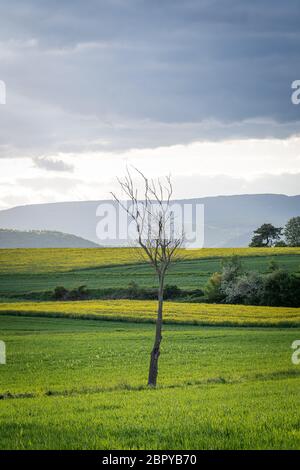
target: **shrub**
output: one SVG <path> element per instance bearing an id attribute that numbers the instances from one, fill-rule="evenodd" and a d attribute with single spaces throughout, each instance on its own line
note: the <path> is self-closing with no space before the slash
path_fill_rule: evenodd
<path id="1" fill-rule="evenodd" d="M 167 299 L 172 299 L 180 297 L 182 295 L 182 291 L 181 290 L 178 286 L 174 285 L 166 285 L 164 288 L 164 298 Z"/>
<path id="2" fill-rule="evenodd" d="M 207 283 L 205 287 L 205 293 L 207 297 L 208 300 L 212 302 L 221 302 L 225 300 L 225 298 L 224 294 L 221 289 L 222 279 L 222 274 L 218 272 L 215 272 L 210 278 Z"/>
<path id="3" fill-rule="evenodd" d="M 54 290 L 54 296 L 55 300 L 65 300 L 67 296 L 68 292 L 68 290 L 63 286 L 57 286 Z"/>
<path id="4" fill-rule="evenodd" d="M 214 273 L 206 284 L 205 293 L 208 301 L 218 303 L 256 305 L 275 306 L 300 307 L 300 278 L 296 275 L 280 269 L 275 261 L 271 260 L 269 264 L 268 273 L 264 275 L 256 272 L 243 272 L 239 260 L 235 258 L 233 258 L 223 265 L 222 272 Z"/>
<path id="5" fill-rule="evenodd" d="M 285 241 L 283 240 L 279 240 L 281 241 L 277 241 L 274 246 L 277 247 L 287 247 L 287 245 Z"/>
<path id="6" fill-rule="evenodd" d="M 132 281 L 128 284 L 128 288 L 127 290 L 128 294 L 128 298 L 131 299 L 135 299 L 139 298 L 140 294 L 140 288 L 136 282 Z"/>
<path id="7" fill-rule="evenodd" d="M 68 296 L 67 294 L 69 300 L 82 300 L 87 298 L 88 296 L 88 292 L 85 285 L 83 285 L 76 288 L 75 288 L 68 292 Z"/>
<path id="8" fill-rule="evenodd" d="M 270 306 L 283 306 L 300 307 L 300 278 L 295 275 L 282 270 L 277 270 L 272 273 L 265 276 L 261 301 L 262 304 Z"/>
<path id="9" fill-rule="evenodd" d="M 241 261 L 239 257 L 235 255 L 227 259 L 222 262 L 222 279 L 223 283 L 231 282 L 235 279 L 240 275 L 243 273 Z"/>
<path id="10" fill-rule="evenodd" d="M 278 270 L 279 269 L 279 265 L 278 264 L 274 259 L 271 259 L 268 264 L 268 272 L 273 272 Z"/>
<path id="11" fill-rule="evenodd" d="M 82 300 L 87 298 L 88 296 L 88 289 L 87 291 L 86 286 L 83 285 L 76 288 L 75 288 L 71 290 L 66 289 L 64 286 L 57 286 L 54 290 L 53 296 L 55 300 Z"/>
<path id="12" fill-rule="evenodd" d="M 249 273 L 245 273 L 239 277 L 233 282 L 231 284 L 227 284 L 226 288 L 224 292 L 226 296 L 226 303 L 241 304 L 252 305 L 256 305 L 260 304 L 263 288 L 263 276 L 255 272 L 251 272 Z"/>

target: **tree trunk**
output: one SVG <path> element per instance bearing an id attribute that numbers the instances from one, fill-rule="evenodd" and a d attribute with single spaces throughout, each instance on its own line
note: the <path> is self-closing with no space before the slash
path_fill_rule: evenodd
<path id="1" fill-rule="evenodd" d="M 154 387 L 156 386 L 158 371 L 158 361 L 160 353 L 160 345 L 162 338 L 162 327 L 163 305 L 163 297 L 164 279 L 163 277 L 159 279 L 158 302 L 158 307 L 156 325 L 156 331 L 154 345 L 152 351 L 151 350 L 150 363 L 148 381 L 148 385 Z"/>

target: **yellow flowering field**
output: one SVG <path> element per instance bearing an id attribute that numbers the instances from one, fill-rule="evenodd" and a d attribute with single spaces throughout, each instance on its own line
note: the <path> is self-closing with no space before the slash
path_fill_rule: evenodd
<path id="1" fill-rule="evenodd" d="M 34 273 L 61 272 L 81 269 L 94 268 L 104 266 L 130 264 L 144 261 L 139 249 L 135 248 L 96 248 L 84 249 L 62 248 L 54 248 L 50 249 L 46 248 L 24 249 L 0 249 L 0 274 L 13 273 Z M 268 256 L 300 254 L 300 248 L 295 248 L 278 248 L 207 248 L 199 249 L 181 250 L 181 257 L 188 260 L 192 259 L 224 257 L 235 255 L 244 256 Z"/>
<path id="2" fill-rule="evenodd" d="M 166 323 L 181 323 L 220 326 L 300 326 L 300 308 L 252 306 L 194 303 L 165 302 L 164 319 Z M 0 303 L 0 314 L 44 316 L 110 320 L 120 320 L 134 322 L 151 322 L 155 320 L 156 301 L 110 300 L 106 301 L 100 300 L 85 301 L 47 302 L 34 302 Z"/>

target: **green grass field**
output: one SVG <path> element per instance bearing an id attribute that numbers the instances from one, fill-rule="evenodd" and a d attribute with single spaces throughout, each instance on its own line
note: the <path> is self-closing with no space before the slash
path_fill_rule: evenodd
<path id="1" fill-rule="evenodd" d="M 267 448 L 300 448 L 299 407 L 300 369 L 291 364 L 291 343 L 300 336 L 300 329 L 266 329 L 224 328 L 171 325 L 165 327 L 159 375 L 159 389 L 150 391 L 145 387 L 149 355 L 153 337 L 153 325 L 141 324 L 44 318 L 26 318 L 0 316 L 1 336 L 7 343 L 7 366 L 1 366 L 0 403 L 0 448 L 5 449 L 53 448 L 126 449 L 144 448 L 150 449 Z"/>
<path id="2" fill-rule="evenodd" d="M 120 249 L 120 254 L 114 249 L 93 249 L 77 250 L 69 249 L 65 250 L 57 249 L 50 250 L 46 249 L 22 249 L 18 250 L 0 250 L 0 297 L 9 297 L 15 294 L 21 296 L 25 293 L 32 292 L 43 292 L 51 290 L 60 285 L 70 288 L 86 285 L 90 289 L 123 288 L 133 281 L 142 287 L 155 287 L 157 281 L 152 269 L 148 264 L 140 262 L 139 258 L 132 249 Z M 203 288 L 212 273 L 220 270 L 221 260 L 235 252 L 240 255 L 245 270 L 255 270 L 263 273 L 268 271 L 270 260 L 274 260 L 282 268 L 294 272 L 300 272 L 300 252 L 299 248 L 291 249 L 262 249 L 243 249 L 206 249 L 199 256 L 199 250 L 186 250 L 184 260 L 172 265 L 167 276 L 167 283 L 178 286 L 183 289 L 192 289 Z M 186 259 L 194 255 L 195 259 Z"/>
<path id="3" fill-rule="evenodd" d="M 5 341 L 7 349 L 7 365 L 0 365 L 0 449 L 300 449 L 300 367 L 291 363 L 291 343 L 300 338 L 300 308 L 262 307 L 166 302 L 162 349 L 159 366 L 159 386 L 155 391 L 146 387 L 150 351 L 154 337 L 155 301 L 101 300 L 58 302 L 23 301 L 22 295 L 54 289 L 58 284 L 70 288 L 84 284 L 93 289 L 126 287 L 131 280 L 145 287 L 156 286 L 156 281 L 150 268 L 139 260 L 134 249 L 99 249 L 73 250 L 22 249 L 18 250 L 0 250 L 0 339 Z M 221 260 L 234 253 L 241 255 L 244 269 L 267 272 L 271 258 L 281 267 L 292 272 L 299 272 L 300 249 L 210 249 L 185 251 L 185 260 L 173 266 L 166 282 L 188 289 L 203 287 L 210 275 L 220 269 Z"/>

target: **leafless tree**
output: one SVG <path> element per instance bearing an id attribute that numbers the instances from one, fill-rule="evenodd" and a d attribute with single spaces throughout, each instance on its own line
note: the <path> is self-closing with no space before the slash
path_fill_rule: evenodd
<path id="1" fill-rule="evenodd" d="M 128 202 L 123 202 L 113 192 L 112 195 L 121 207 L 126 211 L 130 218 L 134 223 L 136 230 L 136 241 L 142 250 L 139 250 L 150 263 L 154 269 L 158 278 L 158 305 L 156 321 L 156 328 L 154 344 L 151 353 L 148 380 L 148 386 L 156 387 L 158 371 L 158 362 L 162 337 L 163 309 L 163 297 L 165 278 L 166 274 L 171 262 L 179 259 L 180 255 L 179 248 L 182 246 L 184 238 L 183 230 L 180 229 L 178 234 L 175 233 L 174 218 L 171 207 L 171 199 L 173 190 L 170 176 L 166 177 L 164 181 L 149 179 L 140 171 L 135 169 L 143 184 L 143 192 L 142 197 L 139 197 L 139 192 L 133 180 L 132 175 L 127 168 L 127 173 L 123 180 L 118 179 L 120 187 Z"/>

